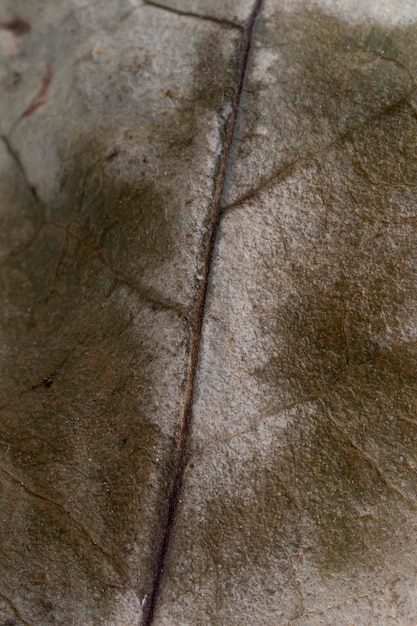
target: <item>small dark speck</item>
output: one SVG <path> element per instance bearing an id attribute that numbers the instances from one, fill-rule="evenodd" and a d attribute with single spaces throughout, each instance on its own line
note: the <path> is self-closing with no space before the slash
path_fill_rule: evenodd
<path id="1" fill-rule="evenodd" d="M 42 379 L 42 383 L 46 388 L 50 388 L 53 382 L 53 381 L 52 377 L 48 376 Z"/>
<path id="2" fill-rule="evenodd" d="M 128 438 L 127 437 L 123 437 L 121 441 L 121 442 L 124 446 L 128 441 Z"/>
<path id="3" fill-rule="evenodd" d="M 21 36 L 27 34 L 31 29 L 31 25 L 25 20 L 19 17 L 17 17 L 5 22 L 0 22 L 0 29 L 7 30 L 17 37 L 17 36 Z"/>
<path id="4" fill-rule="evenodd" d="M 113 160 L 114 158 L 120 154 L 120 150 L 118 149 L 114 149 L 113 151 L 109 153 L 106 157 L 106 160 L 109 161 Z"/>
<path id="5" fill-rule="evenodd" d="M 14 87 L 15 86 L 19 84 L 21 80 L 21 75 L 20 73 L 15 71 L 13 74 L 13 79 L 12 83 Z"/>

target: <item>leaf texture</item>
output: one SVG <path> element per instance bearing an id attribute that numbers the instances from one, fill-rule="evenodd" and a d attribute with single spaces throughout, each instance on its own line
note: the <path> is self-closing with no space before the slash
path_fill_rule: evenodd
<path id="1" fill-rule="evenodd" d="M 416 169 L 417 11 L 412 3 L 316 0 L 203 1 L 4 2 L 0 8 L 0 195 L 1 362 L 0 421 L 0 624 L 118 626 L 351 625 L 416 626 L 416 593 L 417 335 Z"/>

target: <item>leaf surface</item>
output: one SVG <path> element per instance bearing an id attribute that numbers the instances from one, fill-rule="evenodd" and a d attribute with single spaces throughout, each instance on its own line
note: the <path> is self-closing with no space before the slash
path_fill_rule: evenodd
<path id="1" fill-rule="evenodd" d="M 1 324 L 0 513 L 0 624 L 215 625 L 415 624 L 416 534 L 416 290 L 417 256 L 415 245 L 417 10 L 401 3 L 266 0 L 262 3 L 191 1 L 3 3 L 0 14 L 1 82 L 0 182 L 2 230 L 0 234 Z"/>

